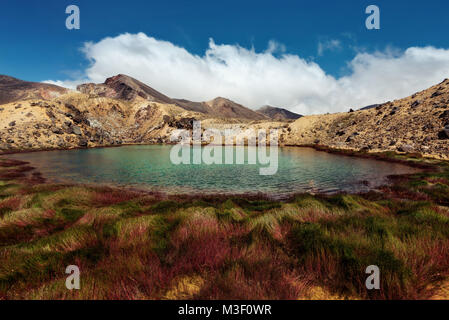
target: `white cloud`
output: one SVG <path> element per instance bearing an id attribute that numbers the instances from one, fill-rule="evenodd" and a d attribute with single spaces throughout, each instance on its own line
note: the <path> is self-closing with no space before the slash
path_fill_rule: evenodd
<path id="1" fill-rule="evenodd" d="M 413 47 L 401 52 L 390 51 L 370 53 L 358 53 L 349 64 L 350 75 L 337 79 L 323 71 L 319 65 L 312 61 L 308 61 L 296 55 L 286 54 L 283 46 L 273 42 L 269 43 L 267 50 L 260 52 L 235 45 L 218 45 L 211 39 L 207 50 L 203 56 L 195 55 L 169 42 L 155 39 L 140 32 L 139 34 L 124 34 L 95 43 L 90 42 L 85 44 L 83 51 L 92 64 L 86 69 L 84 79 L 73 81 L 57 81 L 52 83 L 73 87 L 80 82 L 93 82 L 102 83 L 108 77 L 121 73 L 126 74 L 144 82 L 168 96 L 198 101 L 210 100 L 218 96 L 226 97 L 249 107 L 256 108 L 266 104 L 283 107 L 302 114 L 312 114 L 342 111 L 404 97 L 438 83 L 449 76 L 449 50 L 430 47 Z"/>
<path id="2" fill-rule="evenodd" d="M 318 55 L 321 56 L 323 55 L 325 51 L 331 51 L 340 50 L 342 49 L 342 45 L 340 40 L 334 39 L 330 40 L 329 40 L 322 42 L 320 41 L 318 44 Z"/>
<path id="3" fill-rule="evenodd" d="M 76 89 L 77 85 L 80 85 L 78 84 L 89 82 L 89 80 L 87 79 L 83 81 L 84 80 L 77 79 L 79 80 L 48 80 L 42 81 L 42 82 L 59 86 L 71 89 Z"/>

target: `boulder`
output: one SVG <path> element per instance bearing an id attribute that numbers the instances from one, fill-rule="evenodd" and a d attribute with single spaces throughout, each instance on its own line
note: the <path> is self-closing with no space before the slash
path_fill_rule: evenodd
<path id="1" fill-rule="evenodd" d="M 90 125 L 90 123 L 85 116 L 79 109 L 74 106 L 70 104 L 65 104 L 66 108 L 70 110 L 72 112 L 69 112 L 65 113 L 66 116 L 71 119 L 76 123 L 78 124 L 83 123 L 87 125 Z"/>
<path id="2" fill-rule="evenodd" d="M 61 128 L 54 127 L 50 130 L 54 133 L 57 134 L 63 134 L 64 132 Z"/>
<path id="3" fill-rule="evenodd" d="M 85 119 L 84 118 L 83 116 L 79 114 L 80 115 L 75 115 L 72 117 L 73 121 L 74 122 L 78 124 L 83 123 Z"/>
<path id="4" fill-rule="evenodd" d="M 80 147 L 87 147 L 88 145 L 88 140 L 84 138 L 80 138 L 78 144 Z"/>
<path id="5" fill-rule="evenodd" d="M 16 125 L 16 121 L 13 121 L 9 123 L 10 124 L 8 125 L 12 127 Z"/>
<path id="6" fill-rule="evenodd" d="M 192 118 L 182 118 L 178 120 L 174 120 L 170 121 L 169 125 L 172 127 L 179 129 L 183 129 L 192 130 L 193 128 L 193 121 L 196 119 Z"/>
<path id="7" fill-rule="evenodd" d="M 412 153 L 414 151 L 414 147 L 412 145 L 408 144 L 403 144 L 398 147 L 397 146 L 397 151 L 402 152 L 408 153 Z"/>
<path id="8" fill-rule="evenodd" d="M 411 105 L 412 108 L 416 108 L 418 106 L 422 103 L 421 100 L 418 100 L 414 101 Z"/>
<path id="9" fill-rule="evenodd" d="M 438 134 L 438 138 L 441 140 L 444 140 L 449 139 L 449 126 L 445 126 Z"/>
<path id="10" fill-rule="evenodd" d="M 56 117 L 52 111 L 51 110 L 47 110 L 46 113 L 46 114 L 49 118 L 53 120 L 53 119 L 57 118 Z"/>
<path id="11" fill-rule="evenodd" d="M 66 145 L 65 141 L 61 138 L 60 137 L 57 143 L 58 147 L 63 148 L 67 147 L 66 146 Z"/>
<path id="12" fill-rule="evenodd" d="M 449 110 L 446 110 L 440 114 L 439 119 L 449 119 Z"/>
<path id="13" fill-rule="evenodd" d="M 70 127 L 72 128 L 72 130 L 73 134 L 78 135 L 82 135 L 82 132 L 80 128 L 81 127 L 75 126 Z"/>

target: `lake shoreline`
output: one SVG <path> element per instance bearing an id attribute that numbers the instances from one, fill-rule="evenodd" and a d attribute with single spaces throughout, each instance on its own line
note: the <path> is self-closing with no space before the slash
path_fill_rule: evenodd
<path id="1" fill-rule="evenodd" d="M 197 189 L 193 187 L 171 186 L 160 186 L 149 183 L 103 182 L 75 182 L 70 178 L 58 178 L 47 176 L 43 177 L 48 183 L 64 185 L 82 185 L 95 188 L 108 187 L 151 194 L 164 194 L 168 197 L 173 194 L 182 194 L 187 196 L 191 194 L 195 196 L 202 194 L 209 196 L 232 197 L 231 196 L 264 198 L 276 200 L 287 200 L 292 198 L 299 194 L 309 193 L 314 194 L 334 194 L 343 193 L 354 194 L 367 192 L 380 189 L 391 184 L 391 180 L 399 174 L 393 174 L 391 175 L 386 175 L 383 182 L 377 181 L 377 184 L 369 179 L 353 181 L 351 184 L 355 190 L 358 185 L 365 186 L 359 191 L 350 191 L 346 189 L 336 188 L 333 190 L 328 190 L 318 187 L 305 188 L 306 190 L 271 192 L 273 191 L 241 191 L 215 190 L 212 188 L 207 190 Z M 416 161 L 411 161 L 410 157 L 401 155 L 394 153 L 369 153 L 335 149 L 317 145 L 304 145 L 302 146 L 281 146 L 278 148 L 307 149 L 311 149 L 321 152 L 354 158 L 365 159 L 397 164 L 417 169 L 421 172 L 431 170 L 434 168 L 431 164 L 425 163 L 423 158 L 412 158 Z M 106 147 L 97 147 L 92 149 L 104 149 L 134 146 L 171 146 L 166 144 L 132 144 Z M 39 152 L 49 152 L 66 151 L 66 150 L 54 149 L 46 151 L 26 151 L 5 154 L 6 158 L 15 159 L 13 154 L 27 154 Z M 92 148 L 81 148 L 79 149 L 68 149 L 67 151 L 88 150 Z M 25 158 L 20 160 L 29 161 L 33 166 L 33 161 Z M 42 175 L 35 170 L 36 174 Z"/>
<path id="2" fill-rule="evenodd" d="M 423 156 L 418 153 L 401 153 L 392 151 L 374 152 L 370 152 L 353 149 L 347 149 L 337 148 L 325 145 L 315 144 L 286 144 L 284 145 L 278 145 L 279 148 L 285 147 L 300 148 L 310 148 L 319 151 L 345 156 L 363 158 L 402 164 L 413 167 L 423 169 L 427 169 L 431 167 L 425 164 L 417 162 L 412 162 L 401 159 L 396 159 L 392 156 L 399 155 L 416 159 L 425 159 L 441 161 L 447 161 L 447 160 L 436 158 L 429 156 Z M 42 152 L 66 151 L 77 150 L 99 149 L 114 148 L 118 148 L 128 146 L 171 146 L 176 144 L 158 143 L 151 144 L 145 143 L 146 144 L 138 143 L 124 143 L 119 145 L 112 145 L 87 147 L 56 148 L 31 149 L 11 150 L 0 150 L 0 156 L 9 155 Z"/>

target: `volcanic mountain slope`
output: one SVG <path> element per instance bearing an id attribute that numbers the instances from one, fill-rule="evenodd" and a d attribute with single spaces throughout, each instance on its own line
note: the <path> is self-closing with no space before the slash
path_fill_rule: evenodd
<path id="1" fill-rule="evenodd" d="M 0 105 L 15 101 L 33 99 L 49 99 L 54 98 L 60 95 L 68 92 L 69 90 L 64 88 L 49 84 L 32 82 L 24 81 L 8 76 L 4 75 L 0 75 Z"/>
<path id="2" fill-rule="evenodd" d="M 109 78 L 102 84 L 94 84 L 92 83 L 79 85 L 76 90 L 90 95 L 132 101 L 139 97 L 149 101 L 165 104 L 175 105 L 188 111 L 202 113 L 208 117 L 232 119 L 231 118 L 250 120 L 267 120 L 268 118 L 254 111 L 232 101 L 224 98 L 217 98 L 211 101 L 205 102 L 195 102 L 183 99 L 173 99 L 163 94 L 143 83 L 131 77 L 121 74 L 116 76 Z"/>
<path id="3" fill-rule="evenodd" d="M 267 117 L 243 106 L 228 99 L 220 97 L 204 103 L 205 106 L 210 110 L 206 114 L 217 117 L 230 118 L 244 119 L 251 120 L 268 120 Z"/>
<path id="4" fill-rule="evenodd" d="M 127 82 L 135 88 L 128 89 L 122 84 L 123 76 L 109 78 L 104 85 L 88 85 L 82 88 L 86 93 L 72 91 L 51 85 L 29 83 L 15 79 L 11 80 L 7 77 L 0 84 L 0 92 L 5 92 L 8 103 L 0 105 L 0 150 L 6 151 L 23 150 L 70 148 L 76 147 L 101 146 L 125 143 L 149 143 L 162 142 L 162 138 L 167 139 L 170 132 L 176 128 L 190 127 L 193 117 L 201 119 L 201 114 L 189 112 L 173 104 L 163 103 L 164 96 L 141 83 Z M 50 94 L 55 91 L 59 94 Z M 44 91 L 42 88 L 51 90 Z"/>
<path id="5" fill-rule="evenodd" d="M 38 99 L 14 102 L 0 106 L 0 150 L 8 151 L 21 150 L 51 149 L 116 145 L 124 143 L 156 143 L 169 142 L 170 134 L 173 130 L 184 128 L 191 129 L 193 119 L 202 119 L 202 115 L 188 112 L 178 106 L 151 102 L 140 97 L 134 101 L 130 101 L 94 96 L 72 92 L 51 100 L 44 100 Z"/>
<path id="6" fill-rule="evenodd" d="M 55 86 L 48 87 L 61 94 L 36 94 L 36 88 L 47 88 L 48 85 L 31 84 L 17 80 L 0 83 L 0 92 L 10 92 L 11 83 L 15 83 L 14 88 L 22 88 L 18 95 L 9 95 L 8 103 L 0 105 L 0 150 L 7 151 L 103 146 L 127 143 L 169 143 L 172 131 L 179 129 L 192 129 L 193 120 L 204 120 L 204 128 L 211 126 L 215 127 L 225 123 L 250 123 L 252 119 L 264 119 L 264 116 L 226 99 L 217 99 L 209 103 L 202 103 L 207 112 L 195 112 L 184 109 L 175 101 L 139 81 L 124 75 L 119 75 L 108 79 L 102 84 L 86 84 L 78 87 L 79 91 L 71 91 Z"/>
<path id="7" fill-rule="evenodd" d="M 121 74 L 109 78 L 102 84 L 95 84 L 91 83 L 79 85 L 76 89 L 80 92 L 96 96 L 132 101 L 139 97 L 140 97 L 149 101 L 167 104 L 176 104 L 172 99 L 166 96 L 145 84 L 131 77 Z"/>
<path id="8" fill-rule="evenodd" d="M 366 110 L 360 110 L 355 112 L 308 116 L 302 117 L 290 125 L 290 131 L 284 142 L 290 145 L 318 144 L 337 148 L 373 151 L 395 151 L 413 153 L 415 152 L 444 159 L 449 159 L 449 80 L 445 79 L 442 83 L 403 99 L 388 102 Z"/>
<path id="9" fill-rule="evenodd" d="M 269 120 L 269 118 L 262 114 L 245 107 L 242 105 L 225 98 L 218 97 L 210 101 L 204 102 L 194 102 L 182 99 L 175 99 L 176 104 L 185 109 L 190 111 L 199 112 L 204 114 L 208 117 L 217 118 L 233 119 L 250 120 Z"/>
<path id="10" fill-rule="evenodd" d="M 297 114 L 285 109 L 269 106 L 268 105 L 256 110 L 256 111 L 266 116 L 271 119 L 281 121 L 290 120 L 294 120 L 298 119 L 302 117 L 302 115 Z"/>

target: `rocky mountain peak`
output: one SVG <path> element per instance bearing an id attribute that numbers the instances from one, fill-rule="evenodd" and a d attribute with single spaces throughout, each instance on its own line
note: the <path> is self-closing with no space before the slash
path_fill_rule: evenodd
<path id="1" fill-rule="evenodd" d="M 294 120 L 298 119 L 302 117 L 302 115 L 298 114 L 282 108 L 273 107 L 273 106 L 266 105 L 257 110 L 257 112 L 262 114 L 266 116 L 271 119 L 280 121 L 289 120 Z"/>
<path id="2" fill-rule="evenodd" d="M 135 100 L 138 96 L 150 101 L 168 104 L 176 104 L 172 99 L 143 83 L 129 76 L 122 74 L 117 75 L 106 79 L 106 81 L 102 84 L 84 84 L 77 87 L 78 91 L 88 94 L 102 96 L 129 101 Z"/>

